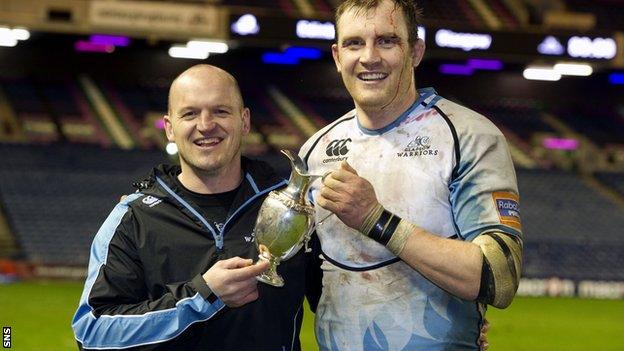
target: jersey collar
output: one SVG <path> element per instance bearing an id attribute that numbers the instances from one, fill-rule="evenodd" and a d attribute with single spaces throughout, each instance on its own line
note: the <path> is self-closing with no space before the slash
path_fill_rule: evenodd
<path id="1" fill-rule="evenodd" d="M 409 116 L 420 107 L 427 108 L 434 104 L 438 99 L 436 91 L 432 88 L 423 88 L 418 90 L 419 96 L 417 100 L 404 112 L 395 120 L 388 125 L 379 129 L 369 129 L 364 127 L 360 124 L 359 119 L 356 118 L 356 122 L 358 127 L 364 134 L 371 135 L 380 135 L 385 133 L 388 131 L 393 129 L 399 125 Z"/>

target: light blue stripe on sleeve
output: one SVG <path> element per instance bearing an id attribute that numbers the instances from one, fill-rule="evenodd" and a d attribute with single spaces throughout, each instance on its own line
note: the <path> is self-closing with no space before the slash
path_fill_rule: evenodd
<path id="1" fill-rule="evenodd" d="M 109 244 L 113 237 L 122 219 L 128 210 L 128 204 L 144 194 L 137 193 L 129 196 L 115 207 L 96 235 L 92 246 L 87 278 L 78 309 L 72 321 L 72 326 L 77 340 L 82 343 L 84 348 L 95 349 L 120 349 L 163 342 L 176 337 L 192 324 L 209 319 L 225 306 L 220 300 L 216 300 L 213 304 L 209 304 L 200 294 L 179 301 L 174 308 L 150 312 L 140 315 L 103 315 L 96 319 L 93 313 L 93 309 L 88 303 L 88 297 L 95 282 L 102 266 L 106 264 Z"/>

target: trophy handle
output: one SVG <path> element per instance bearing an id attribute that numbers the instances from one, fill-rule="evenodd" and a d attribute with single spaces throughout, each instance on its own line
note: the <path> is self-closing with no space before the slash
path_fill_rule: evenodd
<path id="1" fill-rule="evenodd" d="M 285 261 L 289 259 L 295 255 L 304 246 L 304 252 L 309 253 L 313 251 L 309 246 L 309 241 L 311 240 L 311 236 L 315 229 L 315 224 L 313 220 L 309 229 L 304 235 L 303 240 L 299 244 L 295 245 L 288 250 L 284 255 L 281 260 Z"/>
<path id="2" fill-rule="evenodd" d="M 304 237 L 304 247 L 305 253 L 309 253 L 313 251 L 312 250 L 309 246 L 309 243 L 311 239 L 311 236 L 316 227 L 314 223 L 313 221 L 313 223 Z"/>

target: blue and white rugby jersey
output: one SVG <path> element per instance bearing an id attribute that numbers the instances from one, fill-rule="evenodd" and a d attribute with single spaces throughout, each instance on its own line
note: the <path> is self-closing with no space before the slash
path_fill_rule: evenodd
<path id="1" fill-rule="evenodd" d="M 516 176 L 504 136 L 489 120 L 477 113 L 441 97 L 431 88 L 419 90 L 419 99 L 393 123 L 380 130 L 368 130 L 359 125 L 355 111 L 350 112 L 318 132 L 303 145 L 300 155 L 313 175 L 337 169 L 345 158 L 358 174 L 372 183 L 379 201 L 386 209 L 435 234 L 460 240 L 472 240 L 482 232 L 499 231 L 521 236 Z M 316 205 L 317 232 L 322 245 L 323 257 L 323 292 L 316 314 L 316 334 L 321 350 L 463 350 L 478 349 L 477 342 L 482 318 L 478 304 L 452 296 L 432 283 L 395 256 L 383 246 L 343 224 L 335 215 L 328 217 L 329 212 Z M 313 200 L 318 196 L 320 181 L 315 181 L 310 189 Z"/>

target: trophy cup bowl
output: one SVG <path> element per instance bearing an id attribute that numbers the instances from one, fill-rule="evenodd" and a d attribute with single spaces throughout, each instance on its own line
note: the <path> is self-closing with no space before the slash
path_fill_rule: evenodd
<path id="1" fill-rule="evenodd" d="M 284 189 L 271 191 L 259 210 L 255 228 L 255 238 L 260 260 L 268 261 L 269 267 L 265 272 L 256 278 L 260 281 L 275 286 L 280 287 L 284 285 L 284 280 L 277 272 L 277 267 L 281 261 L 292 257 L 309 239 L 313 222 L 314 210 L 306 195 L 313 176 L 305 175 L 306 170 L 302 160 L 296 155 L 289 151 L 281 150 L 291 161 L 292 170 L 288 186 Z"/>

